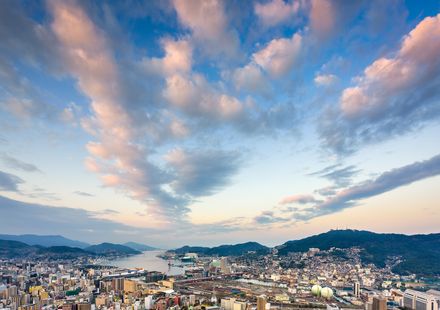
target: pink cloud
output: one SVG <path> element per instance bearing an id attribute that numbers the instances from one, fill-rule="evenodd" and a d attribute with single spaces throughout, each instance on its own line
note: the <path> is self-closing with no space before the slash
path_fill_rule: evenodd
<path id="1" fill-rule="evenodd" d="M 223 6 L 224 2 L 217 0 L 211 0 L 207 1 L 201 0 L 174 0 L 173 4 L 181 23 L 192 30 L 195 40 L 201 43 L 199 45 L 206 53 L 213 55 L 223 54 L 231 57 L 236 56 L 239 42 L 236 32 L 230 29 Z"/>
<path id="2" fill-rule="evenodd" d="M 316 200 L 314 196 L 310 195 L 293 195 L 283 198 L 280 202 L 281 205 L 296 203 L 303 204 L 311 203 L 315 203 L 319 200 Z"/>
<path id="3" fill-rule="evenodd" d="M 300 53 L 302 45 L 302 36 L 296 33 L 290 38 L 286 38 L 274 39 L 267 44 L 263 49 L 253 54 L 253 60 L 261 67 L 274 77 L 278 78 L 288 73 L 292 68 Z"/>
<path id="4" fill-rule="evenodd" d="M 357 85 L 344 90 L 341 97 L 340 103 L 343 113 L 348 117 L 360 117 L 364 115 L 374 115 L 387 109 L 393 103 L 395 98 L 399 98 L 405 91 L 417 87 L 420 83 L 424 83 L 438 73 L 436 65 L 440 62 L 440 14 L 433 17 L 427 17 L 416 26 L 408 35 L 404 37 L 401 47 L 396 53 L 394 57 L 384 57 L 378 59 L 365 69 L 363 75 L 359 77 Z"/>
<path id="5" fill-rule="evenodd" d="M 335 25 L 335 15 L 334 8 L 330 0 L 312 0 L 311 2 L 310 17 L 309 15 L 310 21 L 310 25 L 313 31 L 321 37 L 324 37 L 331 33 Z"/>
<path id="6" fill-rule="evenodd" d="M 254 9 L 256 14 L 260 18 L 264 25 L 269 26 L 274 26 L 282 23 L 294 18 L 295 14 L 297 14 L 299 10 L 300 6 L 300 1 L 293 1 L 290 3 L 286 2 L 283 0 L 273 0 L 264 4 L 260 3 L 256 3 Z"/>

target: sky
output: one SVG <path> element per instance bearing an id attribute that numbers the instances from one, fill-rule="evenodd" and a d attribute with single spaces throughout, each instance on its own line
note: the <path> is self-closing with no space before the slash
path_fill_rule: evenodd
<path id="1" fill-rule="evenodd" d="M 440 192 L 440 1 L 249 0 L 83 1 L 23 1 L 3 0 L 0 7 L 0 234 L 56 234 L 91 243 L 136 241 L 164 248 L 186 245 L 212 245 L 256 241 L 270 246 L 333 229 L 346 228 L 409 234 L 439 232 Z"/>

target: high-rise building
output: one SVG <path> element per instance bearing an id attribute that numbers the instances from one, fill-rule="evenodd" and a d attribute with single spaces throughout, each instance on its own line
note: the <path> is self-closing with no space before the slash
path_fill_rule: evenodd
<path id="1" fill-rule="evenodd" d="M 136 291 L 136 282 L 132 280 L 126 279 L 124 279 L 123 287 L 124 291 L 128 293 L 132 293 Z"/>
<path id="2" fill-rule="evenodd" d="M 360 296 L 360 283 L 356 281 L 355 283 L 354 281 L 353 288 L 353 295 L 357 298 L 361 297 Z"/>
<path id="3" fill-rule="evenodd" d="M 196 301 L 196 296 L 194 295 L 190 295 L 189 298 L 189 304 L 192 306 L 194 306 Z"/>
<path id="4" fill-rule="evenodd" d="M 147 295 L 149 296 L 145 297 L 145 309 L 149 310 L 154 308 L 154 304 L 153 297 L 152 295 Z"/>
<path id="5" fill-rule="evenodd" d="M 13 285 L 14 286 L 9 286 L 6 290 L 6 298 L 8 298 L 12 297 L 17 296 L 18 292 L 18 290 L 17 286 Z"/>
<path id="6" fill-rule="evenodd" d="M 95 299 L 95 303 L 98 308 L 102 306 L 107 306 L 108 302 L 108 297 L 105 295 L 101 295 L 103 296 L 97 296 Z"/>
<path id="7" fill-rule="evenodd" d="M 266 310 L 266 298 L 264 296 L 261 296 L 257 297 L 257 310 Z"/>
<path id="8" fill-rule="evenodd" d="M 91 304 L 85 303 L 78 303 L 77 306 L 77 310 L 91 310 Z"/>
<path id="9" fill-rule="evenodd" d="M 230 270 L 229 264 L 228 266 L 228 261 L 226 257 L 222 257 L 220 261 L 220 268 L 222 273 L 225 274 L 232 272 Z"/>
<path id="10" fill-rule="evenodd" d="M 375 296 L 374 298 L 373 296 L 372 306 L 372 310 L 387 310 L 387 302 L 386 298 L 385 298 L 381 296 Z"/>
<path id="11" fill-rule="evenodd" d="M 236 301 L 235 301 L 233 305 L 233 310 L 246 310 L 247 307 L 247 303 L 246 302 Z"/>
<path id="12" fill-rule="evenodd" d="M 116 291 L 123 291 L 124 289 L 124 279 L 122 278 L 116 278 L 112 279 L 112 289 Z"/>
<path id="13" fill-rule="evenodd" d="M 226 310 L 234 310 L 234 304 L 236 300 L 235 298 L 223 298 L 225 299 L 221 299 L 221 308 L 225 309 Z"/>

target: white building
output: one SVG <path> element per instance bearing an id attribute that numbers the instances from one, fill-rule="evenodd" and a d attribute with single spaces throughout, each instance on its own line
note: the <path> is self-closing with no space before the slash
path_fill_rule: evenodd
<path id="1" fill-rule="evenodd" d="M 426 292 L 422 292 L 410 289 L 407 289 L 404 293 L 404 299 L 403 297 L 404 307 L 405 307 L 417 310 L 439 310 L 440 306 L 440 291 L 430 290 Z"/>
<path id="2" fill-rule="evenodd" d="M 153 297 L 154 296 L 150 295 L 144 298 L 146 299 L 144 300 L 145 304 L 145 309 L 150 310 L 150 309 L 154 309 L 154 304 Z"/>

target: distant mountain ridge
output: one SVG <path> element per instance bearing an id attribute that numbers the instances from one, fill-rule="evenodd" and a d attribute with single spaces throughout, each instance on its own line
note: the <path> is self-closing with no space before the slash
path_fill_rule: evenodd
<path id="1" fill-rule="evenodd" d="M 83 242 L 69 239 L 59 235 L 40 235 L 28 234 L 18 235 L 0 234 L 0 240 L 8 240 L 22 242 L 28 245 L 38 245 L 46 247 L 57 246 L 66 246 L 71 247 L 84 248 L 90 246 L 90 244 Z"/>
<path id="2" fill-rule="evenodd" d="M 144 244 L 133 242 L 127 242 L 123 244 L 121 245 L 123 245 L 138 251 L 150 251 L 157 250 L 157 248 L 149 246 Z"/>
<path id="3" fill-rule="evenodd" d="M 10 240 L 0 240 L 0 257 L 8 258 L 12 258 L 22 256 L 27 256 L 38 251 L 38 247 L 31 246 L 22 242 Z"/>
<path id="4" fill-rule="evenodd" d="M 75 247 L 57 246 L 45 247 L 37 245 L 29 245 L 22 242 L 10 240 L 0 240 L 0 257 L 5 258 L 28 257 L 34 257 L 45 256 L 53 258 L 63 258 L 63 259 L 80 257 L 85 256 L 92 256 L 96 254 L 94 254 Z"/>
<path id="5" fill-rule="evenodd" d="M 20 258 L 31 257 L 36 258 L 41 257 L 45 257 L 53 259 L 68 259 L 82 257 L 109 256 L 118 256 L 133 255 L 142 253 L 138 251 L 120 244 L 103 243 L 82 249 L 77 247 L 61 246 L 52 246 L 46 247 L 39 245 L 30 245 L 19 241 L 9 240 L 0 240 L 0 258 Z"/>
<path id="6" fill-rule="evenodd" d="M 245 254 L 249 252 L 256 252 L 260 254 L 264 254 L 269 252 L 270 248 L 256 242 L 248 242 L 244 243 L 231 245 L 222 245 L 215 247 L 209 248 L 211 247 L 189 246 L 185 246 L 173 250 L 170 252 L 174 252 L 177 254 L 183 254 L 191 252 L 206 255 L 232 256 L 236 256 Z"/>
<path id="7" fill-rule="evenodd" d="M 389 257 L 399 257 L 403 260 L 397 265 L 393 267 L 393 271 L 402 274 L 416 273 L 420 275 L 435 276 L 440 275 L 440 233 L 411 235 L 383 233 L 355 230 L 332 230 L 324 233 L 297 240 L 288 241 L 276 247 L 279 255 L 286 255 L 293 252 L 306 252 L 310 248 L 318 248 L 322 250 L 327 250 L 333 247 L 344 249 L 355 247 L 361 248 L 361 258 L 364 263 L 373 263 L 378 266 L 384 266 Z M 44 255 L 55 258 L 63 258 L 100 255 L 107 256 L 134 255 L 154 248 L 139 243 L 129 242 L 123 244 L 103 243 L 82 248 L 76 244 L 84 245 L 85 243 L 68 239 L 61 236 L 13 235 L 4 235 L 0 236 L 0 257 L 12 258 L 19 257 L 39 256 Z M 186 246 L 168 251 L 181 255 L 186 253 L 193 252 L 203 255 L 234 256 L 244 255 L 251 251 L 260 254 L 267 254 L 272 249 L 256 242 L 248 242 L 239 244 L 218 246 L 214 247 Z M 59 245 L 60 242 L 69 242 L 74 246 Z M 27 239 L 31 244 L 21 241 Z"/>
<path id="8" fill-rule="evenodd" d="M 403 261 L 393 268 L 394 271 L 403 274 L 408 273 L 412 273 L 428 275 L 440 275 L 440 233 L 411 235 L 382 233 L 375 233 L 367 231 L 353 230 L 331 230 L 331 231 L 298 240 L 289 241 L 277 247 L 279 255 L 286 255 L 291 252 L 306 252 L 310 248 L 318 248 L 322 250 L 327 250 L 333 247 L 342 249 L 354 247 L 358 247 L 362 249 L 361 258 L 365 263 L 373 263 L 378 266 L 384 266 L 388 257 L 398 256 L 402 257 Z"/>
<path id="9" fill-rule="evenodd" d="M 129 255 L 140 254 L 141 252 L 137 250 L 131 248 L 124 245 L 118 244 L 109 243 L 105 242 L 107 243 L 103 243 L 87 247 L 83 250 L 97 254 L 114 255 L 112 254 L 117 255 L 122 254 Z"/>

